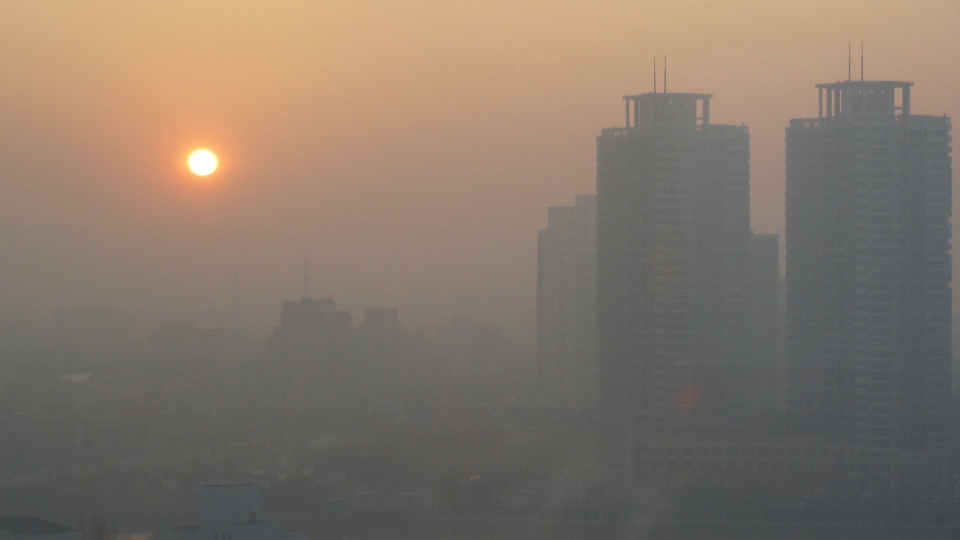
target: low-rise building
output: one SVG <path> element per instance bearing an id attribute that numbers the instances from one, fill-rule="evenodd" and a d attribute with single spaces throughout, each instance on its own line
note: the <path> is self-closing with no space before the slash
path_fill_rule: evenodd
<path id="1" fill-rule="evenodd" d="M 9 516 L 0 518 L 0 540 L 82 540 L 82 530 L 66 526 L 39 518 L 30 516 Z"/>
<path id="2" fill-rule="evenodd" d="M 199 517 L 199 524 L 184 526 L 169 526 L 158 529 L 155 540 L 304 540 L 301 536 L 285 532 L 279 523 L 263 519 L 260 514 L 260 487 L 253 484 L 222 484 L 202 487 Z"/>

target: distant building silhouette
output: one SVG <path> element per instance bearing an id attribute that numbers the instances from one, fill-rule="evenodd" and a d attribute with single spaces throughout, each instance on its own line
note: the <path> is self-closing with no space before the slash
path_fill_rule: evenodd
<path id="1" fill-rule="evenodd" d="M 547 228 L 539 231 L 537 258 L 537 353 L 539 390 L 544 403 L 553 406 L 593 406 L 596 401 L 596 283 L 597 200 L 595 196 L 577 196 L 575 207 L 549 207 Z"/>
<path id="2" fill-rule="evenodd" d="M 950 121 L 948 117 L 921 116 L 910 113 L 910 82 L 848 81 L 817 85 L 820 97 L 819 117 L 792 119 L 786 131 L 786 248 L 788 408 L 795 417 L 808 421 L 819 431 L 834 433 L 849 445 L 852 463 L 847 467 L 863 490 L 881 491 L 935 484 L 942 478 L 944 462 L 935 455 L 948 443 L 947 413 L 950 402 L 951 322 L 951 196 Z"/>
<path id="3" fill-rule="evenodd" d="M 358 336 L 359 346 L 369 351 L 374 351 L 384 354 L 396 354 L 399 349 L 413 348 L 422 349 L 424 345 L 425 339 L 422 333 L 406 331 L 400 321 L 398 308 L 369 308 L 364 311 L 364 323 L 358 330 Z"/>
<path id="4" fill-rule="evenodd" d="M 337 310 L 333 298 L 316 299 L 304 297 L 299 301 L 286 301 L 282 304 L 280 323 L 267 338 L 266 351 L 268 369 L 264 372 L 265 386 L 264 400 L 271 405 L 265 408 L 277 416 L 264 420 L 264 425 L 274 425 L 288 440 L 303 436 L 304 426 L 310 424 L 309 415 L 318 410 L 323 401 L 337 395 L 344 385 L 345 372 L 352 363 L 349 356 L 353 348 L 353 330 L 352 317 L 348 311 Z"/>
<path id="5" fill-rule="evenodd" d="M 750 357 L 748 271 L 750 251 L 749 192 L 749 137 L 747 127 L 710 124 L 710 94 L 658 93 L 625 97 L 627 108 L 626 127 L 605 129 L 597 140 L 597 271 L 598 396 L 601 407 L 633 417 L 664 418 L 699 407 L 706 398 L 736 399 L 738 377 L 731 370 Z M 706 382 L 717 391 L 704 388 Z"/>
<path id="6" fill-rule="evenodd" d="M 372 392 L 371 396 L 385 396 L 400 387 L 428 380 L 426 340 L 424 332 L 406 330 L 401 322 L 398 309 L 394 308 L 373 308 L 364 310 L 364 323 L 356 329 L 355 354 L 359 378 L 365 380 Z"/>
<path id="7" fill-rule="evenodd" d="M 352 317 L 348 311 L 337 310 L 333 298 L 324 298 L 320 300 L 304 297 L 299 302 L 291 301 L 284 302 L 281 309 L 281 320 L 268 339 L 268 355 L 277 361 L 312 364 L 320 367 L 342 359 L 349 351 L 352 329 Z"/>

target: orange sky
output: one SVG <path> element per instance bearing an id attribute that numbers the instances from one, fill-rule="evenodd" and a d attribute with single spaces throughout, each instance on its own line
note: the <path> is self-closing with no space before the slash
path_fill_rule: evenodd
<path id="1" fill-rule="evenodd" d="M 276 319 L 280 300 L 298 296 L 302 261 L 310 259 L 316 292 L 334 297 L 358 318 L 364 307 L 398 306 L 406 326 L 431 329 L 460 314 L 482 322 L 531 328 L 535 322 L 535 231 L 545 225 L 545 206 L 572 204 L 575 194 L 595 192 L 595 139 L 601 128 L 622 125 L 622 95 L 652 90 L 651 58 L 669 56 L 669 90 L 713 93 L 713 122 L 749 125 L 752 137 L 752 223 L 757 232 L 783 232 L 783 130 L 790 118 L 817 114 L 814 84 L 846 78 L 848 42 L 866 41 L 866 77 L 914 81 L 913 111 L 960 117 L 960 1 L 678 0 L 656 2 L 615 0 L 297 1 L 161 2 L 33 0 L 0 5 L 0 317 L 35 316 L 72 304 L 109 304 L 171 318 L 230 305 L 231 276 L 236 268 L 242 308 L 262 324 Z M 185 174 L 185 155 L 197 145 L 217 150 L 223 167 L 208 184 L 196 184 Z"/>

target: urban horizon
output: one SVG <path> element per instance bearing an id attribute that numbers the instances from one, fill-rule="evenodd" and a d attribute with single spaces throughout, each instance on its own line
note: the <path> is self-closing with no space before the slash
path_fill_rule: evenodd
<path id="1" fill-rule="evenodd" d="M 13 76 L 0 95 L 0 279 L 0 540 L 684 540 L 692 538 L 953 538 L 960 534 L 960 421 L 954 296 L 952 117 L 960 114 L 953 28 L 960 20 L 960 4 L 947 0 L 909 6 L 788 2 L 775 7 L 747 0 L 643 5 L 525 2 L 264 4 L 242 0 L 230 9 L 175 0 L 164 7 L 66 1 L 54 9 L 44 2 L 0 7 L 0 61 Z"/>

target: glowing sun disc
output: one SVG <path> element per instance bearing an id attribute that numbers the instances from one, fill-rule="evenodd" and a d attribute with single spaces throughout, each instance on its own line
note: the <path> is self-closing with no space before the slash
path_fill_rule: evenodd
<path id="1" fill-rule="evenodd" d="M 199 149 L 190 154 L 188 161 L 188 167 L 196 176 L 207 176 L 213 173 L 218 168 L 218 159 L 214 153 L 205 149 Z"/>

